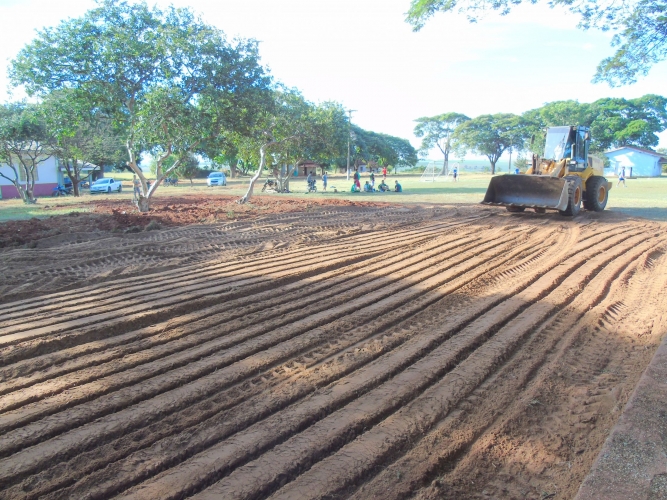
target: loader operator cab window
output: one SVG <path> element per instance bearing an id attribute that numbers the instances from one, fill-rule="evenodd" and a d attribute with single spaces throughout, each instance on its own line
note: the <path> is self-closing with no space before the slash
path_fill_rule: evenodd
<path id="1" fill-rule="evenodd" d="M 570 131 L 570 127 L 553 127 L 548 129 L 546 140 L 544 155 L 544 158 L 557 161 L 570 156 L 571 141 L 569 141 Z"/>
<path id="2" fill-rule="evenodd" d="M 586 161 L 587 156 L 586 145 L 586 130 L 580 128 L 577 132 L 576 146 L 575 151 L 575 158 L 579 161 Z"/>

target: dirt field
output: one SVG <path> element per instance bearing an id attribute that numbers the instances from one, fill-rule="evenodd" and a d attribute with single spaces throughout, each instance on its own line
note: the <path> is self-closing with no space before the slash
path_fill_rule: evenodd
<path id="1" fill-rule="evenodd" d="M 0 254 L 2 304 L 0 319 L 0 498 L 94 499 L 107 498 L 438 499 L 521 498 L 572 499 L 667 327 L 667 225 L 607 212 L 568 219 L 556 215 L 516 214 L 473 206 L 376 206 L 351 202 L 275 204 L 258 198 L 256 203 L 231 213 L 231 204 L 170 199 L 148 216 L 127 213 L 112 204 L 91 214 L 3 225 L 0 234 L 7 241 Z M 143 230 L 155 218 L 160 229 Z M 22 229 L 29 237 L 10 239 Z"/>

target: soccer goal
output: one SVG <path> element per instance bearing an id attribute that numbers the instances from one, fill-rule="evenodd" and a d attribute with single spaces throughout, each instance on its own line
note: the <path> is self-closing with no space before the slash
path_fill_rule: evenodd
<path id="1" fill-rule="evenodd" d="M 453 180 L 452 173 L 453 168 L 456 167 L 460 172 L 460 167 L 458 163 L 450 164 L 448 169 L 448 173 L 445 175 L 442 174 L 442 165 L 435 162 L 427 165 L 420 179 L 423 182 L 447 182 Z"/>

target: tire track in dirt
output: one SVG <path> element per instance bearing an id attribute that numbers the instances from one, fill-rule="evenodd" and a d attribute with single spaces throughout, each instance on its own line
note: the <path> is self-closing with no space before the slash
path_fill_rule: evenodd
<path id="1" fill-rule="evenodd" d="M 66 335 L 53 335 L 38 339 L 32 343 L 24 343 L 17 347 L 1 350 L 5 363 L 9 363 L 14 358 L 20 357 L 24 358 L 29 356 L 36 350 L 49 352 L 59 348 L 63 348 L 90 340 L 94 340 L 109 337 L 109 334 L 120 334 L 133 326 L 132 321 L 138 319 L 145 323 L 156 316 L 163 317 L 163 308 L 147 317 L 141 314 L 126 314 L 119 320 L 112 320 L 103 323 L 99 323 L 87 328 L 79 328 Z M 287 274 L 287 278 L 280 281 L 277 274 L 265 279 L 253 288 L 249 288 L 226 295 L 216 296 L 219 300 L 204 300 L 204 306 L 209 302 L 217 303 L 224 299 L 232 300 L 238 296 L 245 297 L 253 293 L 263 292 L 266 288 L 267 283 L 276 286 L 295 281 L 299 276 L 295 274 L 297 269 L 293 271 L 282 272 L 283 277 Z M 332 259 L 326 263 L 329 268 L 343 267 L 374 257 L 373 253 L 369 251 L 364 256 L 360 256 L 343 258 L 344 266 L 337 260 Z M 197 304 L 188 304 L 185 300 L 186 296 L 180 294 L 180 309 L 187 309 L 190 305 L 196 309 Z M 309 267 L 304 271 L 313 276 L 326 271 L 326 266 L 316 271 L 314 267 Z M 55 346 L 49 347 L 50 339 L 54 339 Z M 251 285 L 260 278 L 251 278 Z M 27 333 L 25 337 L 32 337 L 33 333 Z M 172 317 L 179 311 L 171 311 Z M 410 241 L 403 240 L 404 245 Z M 19 349 L 18 353 L 11 352 Z M 235 282 L 238 288 L 239 282 Z M 48 329 L 47 333 L 51 333 Z"/>
<path id="2" fill-rule="evenodd" d="M 542 404 L 534 395 L 530 385 L 541 379 L 544 364 L 548 362 L 547 372 L 551 372 L 561 360 L 563 351 L 572 346 L 573 339 L 578 337 L 585 326 L 590 323 L 627 291 L 620 285 L 637 271 L 637 259 L 628 264 L 608 266 L 591 280 L 582 292 L 587 304 L 576 306 L 571 305 L 550 317 L 531 335 L 528 342 L 452 412 L 413 446 L 406 448 L 406 453 L 391 464 L 384 464 L 379 468 L 381 472 L 365 483 L 351 498 L 355 499 L 368 498 L 398 499 L 408 497 L 420 487 L 433 483 L 433 491 L 439 499 L 446 490 L 448 497 L 456 498 L 464 492 L 453 493 L 453 480 L 447 478 L 448 471 L 455 469 L 461 458 L 467 463 L 468 476 L 475 475 L 470 469 L 474 460 L 479 461 L 479 456 L 471 457 L 470 450 L 475 445 L 481 453 L 494 443 L 499 421 L 506 421 L 508 414 L 521 414 L 530 404 Z M 553 353 L 557 346 L 560 353 L 557 357 Z"/>
<path id="3" fill-rule="evenodd" d="M 327 295 L 313 296 L 325 289 L 343 286 L 351 287 L 357 284 L 352 280 L 371 272 L 376 277 L 390 274 L 397 269 L 396 264 L 420 255 L 425 258 L 431 250 L 451 243 L 452 238 L 456 238 L 457 246 L 469 241 L 469 237 L 462 233 L 452 236 L 445 234 L 426 244 L 405 242 L 405 246 L 401 255 L 387 258 L 382 262 L 374 263 L 363 262 L 320 274 L 310 282 L 299 281 L 275 290 L 271 289 L 252 296 L 203 309 L 180 321 L 173 319 L 153 325 L 141 331 L 134 331 L 97 342 L 94 348 L 87 346 L 73 348 L 37 358 L 33 358 L 0 370 L 0 379 L 7 384 L 0 389 L 1 394 L 31 385 L 42 380 L 51 379 L 55 376 L 73 371 L 77 368 L 84 368 L 124 356 L 153 346 L 162 344 L 197 331 L 203 327 L 211 328 L 224 322 L 242 318 L 251 319 L 250 314 L 270 308 L 273 317 L 323 299 Z M 117 348 L 117 353 L 104 353 L 104 357 L 92 354 L 100 351 L 105 347 L 109 349 Z M 151 335 L 160 338 L 152 342 L 146 341 L 136 347 L 132 341 L 148 339 Z M 40 372 L 37 376 L 26 376 L 37 366 Z M 304 295 L 308 297 L 295 304 L 295 300 Z M 55 370 L 47 371 L 46 368 L 58 364 Z M 406 247 L 416 246 L 414 250 L 405 251 Z M 252 299 L 253 304 L 247 305 L 248 299 Z M 77 359 L 88 356 L 86 360 Z"/>
<path id="4" fill-rule="evenodd" d="M 338 295 L 354 288 L 353 293 L 345 295 L 345 301 L 353 300 L 373 290 L 383 287 L 400 280 L 402 276 L 433 265 L 447 258 L 444 253 L 455 250 L 461 252 L 479 244 L 474 238 L 459 238 L 454 242 L 443 241 L 430 250 L 424 247 L 420 248 L 419 261 L 406 268 L 402 260 L 410 254 L 388 259 L 374 266 L 366 264 L 358 270 L 348 269 L 342 277 L 342 285 L 337 286 L 331 275 L 342 274 L 342 271 L 329 272 L 329 276 L 318 277 L 318 280 L 325 279 L 329 282 L 325 290 L 318 294 L 312 285 L 310 290 L 299 289 L 290 296 L 281 295 L 278 303 L 286 303 L 287 307 L 275 309 L 274 314 L 282 316 L 296 309 L 300 311 L 278 320 L 267 319 L 262 330 L 264 332 L 332 307 Z M 205 323 L 207 328 L 205 337 L 196 339 L 189 337 L 180 342 L 174 341 L 167 347 L 157 348 L 160 352 L 151 357 L 156 359 L 175 352 L 185 360 L 178 362 L 173 357 L 167 362 L 170 370 L 215 352 L 209 346 L 205 352 L 198 351 L 185 355 L 183 349 L 199 345 L 205 341 L 209 342 L 222 335 L 230 335 L 236 331 L 251 326 L 256 323 L 255 319 L 237 324 L 226 324 L 224 328 L 218 328 L 214 331 L 209 330 L 212 322 L 217 325 L 230 321 L 229 314 L 223 313 L 219 319 L 211 315 L 211 311 L 207 311 Z M 8 397 L 0 397 L 0 413 L 33 401 L 39 396 L 43 398 L 75 385 L 80 385 L 87 380 L 77 377 L 70 381 L 60 381 L 51 376 L 48 381 L 27 391 L 14 392 Z M 122 363 L 112 362 L 111 373 L 123 371 L 141 363 L 133 360 L 131 355 L 124 353 Z M 96 380 L 108 374 L 103 371 L 99 358 L 88 361 L 87 365 L 97 365 L 96 370 L 88 370 L 84 377 Z M 143 345 L 138 356 L 144 363 L 151 352 L 149 345 Z M 270 307 L 270 293 L 265 293 L 268 303 L 261 297 L 253 298 L 257 302 L 262 302 L 262 307 Z M 196 318 L 190 317 L 187 328 L 191 331 L 197 329 Z M 233 346 L 236 342 L 232 342 L 227 338 L 216 350 Z M 303 293 L 308 293 L 308 299 L 302 299 L 297 305 L 294 301 Z M 74 404 L 76 398 L 70 393 L 66 396 L 69 404 Z M 241 310 L 236 315 L 247 319 L 248 311 Z M 369 281 L 364 275 L 371 273 L 375 277 Z M 13 384 L 8 384 L 2 392 L 8 392 Z M 165 324 L 159 324 L 158 328 L 165 329 Z M 226 303 L 226 309 L 235 305 Z M 149 377 L 145 376 L 133 383 Z M 311 306 L 305 311 L 304 306 Z"/>
<path id="5" fill-rule="evenodd" d="M 340 439 L 338 429 L 360 428 L 383 418 L 381 422 L 333 455 L 312 467 L 276 496 L 276 498 L 317 498 L 330 494 L 359 477 L 398 442 L 417 437 L 442 414 L 463 394 L 482 380 L 482 376 L 494 367 L 516 344 L 524 333 L 549 313 L 541 311 L 537 314 L 530 309 L 544 309 L 544 302 L 537 302 L 520 314 L 515 313 L 523 310 L 522 303 L 530 303 L 530 298 L 545 289 L 545 285 L 555 279 L 547 274 L 530 287 L 502 305 L 503 312 L 494 318 L 488 314 L 480 321 L 488 328 L 503 325 L 502 329 L 486 341 L 435 386 L 409 404 L 405 398 L 413 398 L 415 392 L 421 392 L 424 387 L 409 382 L 416 377 L 407 370 L 401 373 L 407 375 L 403 381 L 400 375 L 378 394 L 369 394 L 366 401 L 359 400 L 357 405 L 351 404 L 330 417 L 332 422 L 325 424 L 325 419 L 312 427 L 314 436 L 305 431 L 264 455 L 259 463 L 251 463 L 244 468 L 251 476 L 261 470 L 263 477 L 249 481 L 236 472 L 201 498 L 210 498 L 218 494 L 229 499 L 236 492 L 247 498 L 247 491 L 239 490 L 240 485 L 261 484 L 265 486 L 272 483 L 271 478 L 290 476 L 290 470 L 303 468 L 303 461 L 312 462 L 313 458 L 321 456 L 321 449 Z M 416 364 L 411 367 L 428 386 L 428 382 L 461 357 L 461 349 L 465 349 L 465 343 L 457 349 L 445 344 L 422 360 L 423 368 Z M 571 299 L 578 285 L 569 287 L 560 301 L 549 305 L 549 311 Z M 474 323 L 469 326 L 471 341 L 478 344 L 477 336 L 483 328 Z M 400 418 L 388 417 L 396 408 L 396 398 L 402 408 Z M 383 402 L 388 408 L 379 410 L 375 417 L 370 405 L 382 407 Z M 464 329 L 454 340 L 462 341 L 467 334 Z M 596 269 L 609 262 L 612 257 L 607 257 Z M 440 395 L 436 390 L 439 385 L 444 394 Z M 505 324 L 508 317 L 517 319 Z M 402 401 L 399 395 L 405 390 Z M 528 327 L 521 325 L 522 320 Z M 322 429 L 315 429 L 321 424 Z"/>
<path id="6" fill-rule="evenodd" d="M 221 425 L 225 426 L 228 425 L 229 422 L 225 421 L 221 422 Z M 134 472 L 136 472 L 136 468 L 133 467 L 131 470 Z M 107 493 L 102 495 L 102 497 L 107 496 L 108 496 L 108 491 Z M 465 281 L 466 280 L 461 279 L 461 280 L 462 285 Z M 143 458 L 140 462 L 143 464 L 144 462 Z M 71 493 L 73 494 L 76 496 L 78 495 L 75 493 Z M 359 351 L 359 349 L 355 349 L 355 351 Z M 188 443 L 189 442 L 192 440 L 188 439 Z M 153 467 L 149 467 L 152 469 L 153 469 Z M 349 362 L 349 360 L 346 361 Z M 345 373 L 344 371 L 343 374 Z M 250 412 L 253 413 L 255 412 Z M 218 427 L 220 426 L 215 426 Z"/>
<path id="7" fill-rule="evenodd" d="M 164 290 L 174 289 L 183 285 L 183 279 L 190 283 L 204 283 L 212 277 L 219 276 L 238 276 L 248 272 L 250 266 L 256 272 L 280 265 L 288 265 L 302 259 L 302 252 L 295 250 L 282 256 L 282 260 L 266 263 L 241 263 L 230 266 L 227 262 L 210 266 L 186 268 L 173 276 L 165 277 L 160 274 L 145 277 L 132 287 L 128 287 L 126 281 L 114 287 L 112 283 L 102 288 L 100 294 L 88 293 L 85 299 L 73 307 L 63 306 L 62 302 L 77 294 L 57 294 L 53 299 L 44 298 L 37 302 L 33 301 L 29 303 L 29 316 L 32 329 L 39 317 L 41 310 L 52 311 L 57 308 L 57 317 L 61 321 L 68 316 L 63 313 L 81 311 L 89 308 L 88 303 L 94 302 L 99 309 L 107 304 L 102 299 L 109 297 L 134 299 L 133 303 L 144 294 L 149 293 L 157 286 Z M 334 248 L 329 245 L 320 245 L 311 247 L 313 259 L 318 257 L 317 252 L 332 251 L 341 253 L 353 248 L 363 242 L 363 236 L 346 238 Z M 369 251 L 387 241 L 409 241 L 415 230 L 395 234 L 383 235 L 367 246 Z M 420 228 L 421 237 L 425 238 L 437 231 L 452 229 L 465 224 L 461 222 L 433 224 Z M 10 313 L 15 304 L 5 304 L 5 312 L 0 318 L 4 326 L 0 333 L 11 333 L 11 320 L 22 313 Z M 19 303 L 19 307 L 28 308 L 27 304 Z M 38 306 L 46 301 L 48 306 Z M 20 323 L 20 316 L 15 322 Z M 86 316 L 79 313 L 77 317 Z M 292 260 L 285 259 L 292 256 Z"/>
<path id="8" fill-rule="evenodd" d="M 514 396 L 525 398 L 558 356 L 595 313 L 602 329 L 636 317 L 632 302 L 621 297 L 627 282 L 652 294 L 661 281 L 644 270 L 662 265 L 662 225 L 650 223 L 605 224 L 585 219 L 557 224 L 545 217 L 494 217 L 466 221 L 417 211 L 383 215 L 383 226 L 355 213 L 345 222 L 360 228 L 341 235 L 308 232 L 305 226 L 283 237 L 287 245 L 275 253 L 273 244 L 224 253 L 200 267 L 217 280 L 232 279 L 217 297 L 185 295 L 183 307 L 162 315 L 109 319 L 107 329 L 86 322 L 84 309 L 73 303 L 67 321 L 82 321 L 82 325 L 14 344 L 1 349 L 0 428 L 14 427 L 0 437 L 5 458 L 0 459 L 0 498 L 107 498 L 113 495 L 142 498 L 221 495 L 225 498 L 345 496 L 376 498 L 389 489 L 396 498 L 411 494 L 435 479 L 456 485 L 484 449 L 492 432 L 505 429 L 525 409 L 526 403 L 506 404 Z M 30 321 L 29 306 L 44 305 L 33 318 L 58 326 L 57 298 L 77 296 L 73 290 L 42 296 L 16 306 L 14 326 Z M 119 293 L 125 278 L 107 278 L 108 296 L 102 283 L 88 288 L 110 311 L 129 312 Z M 138 277 L 127 278 L 150 301 L 160 297 L 160 275 L 152 275 L 147 285 Z M 274 255 L 294 268 L 252 267 L 259 256 Z M 617 365 L 624 359 L 600 349 L 590 366 Z M 306 250 L 326 261 L 304 266 L 297 258 Z M 269 241 L 276 232 L 274 219 L 257 231 Z M 95 272 L 105 260 L 82 264 L 82 272 Z M 326 264 L 341 251 L 364 254 L 340 256 L 339 266 Z M 428 459 L 422 459 L 431 442 L 442 447 Z M 585 384 L 591 377 L 582 358 L 579 369 Z M 442 445 L 445 430 L 461 438 Z M 440 490 L 432 485 L 418 494 L 437 495 Z M 195 264 L 171 279 L 174 286 Z M 253 284 L 254 272 L 270 279 Z M 403 469 L 402 480 L 384 481 Z M 236 278 L 221 275 L 229 271 L 231 257 Z M 507 409 L 508 425 L 497 415 Z M 298 222 L 296 214 L 280 223 Z M 574 304 L 592 308 L 582 312 Z"/>
<path id="9" fill-rule="evenodd" d="M 117 411 L 119 401 L 126 405 L 160 394 L 175 387 L 180 387 L 189 380 L 200 380 L 207 375 L 216 380 L 215 387 L 220 388 L 220 373 L 215 373 L 218 369 L 253 354 L 266 357 L 269 347 L 278 345 L 278 360 L 293 355 L 294 350 L 279 344 L 296 337 L 298 342 L 309 342 L 298 335 L 328 323 L 328 330 L 335 330 L 336 322 L 330 323 L 332 317 L 355 310 L 362 304 L 371 304 L 383 299 L 390 298 L 391 302 L 386 308 L 391 308 L 394 303 L 400 303 L 405 293 L 401 292 L 409 289 L 409 283 L 402 281 L 369 293 L 366 289 L 358 291 L 365 296 L 353 304 L 349 304 L 343 296 L 341 306 L 327 310 L 325 314 L 313 315 L 309 318 L 293 322 L 285 328 L 272 330 L 267 338 L 258 337 L 226 350 L 218 356 L 212 355 L 170 371 L 167 378 L 163 375 L 150 382 L 145 380 L 146 389 L 142 390 L 136 385 L 94 400 L 86 404 L 93 410 L 84 417 L 80 408 L 74 407 L 73 412 L 61 411 L 52 419 L 43 419 L 33 425 L 25 426 L 17 432 L 0 437 L 0 453 L 6 454 L 17 440 L 24 446 L 41 440 L 64 426 L 80 425 L 86 421 L 99 417 L 111 411 Z M 37 408 L 32 413 L 29 409 L 23 408 L 14 412 L 8 412 L 0 415 L 1 428 L 8 429 L 30 422 L 46 415 Z M 445 278 L 447 274 L 437 270 L 429 269 L 416 274 L 427 277 L 438 274 L 430 288 Z M 258 369 L 245 360 L 240 367 L 243 372 L 252 373 Z M 62 409 L 68 408 L 73 399 L 69 391 L 62 398 Z M 326 330 L 312 334 L 316 343 L 326 336 Z M 458 265 L 468 269 L 476 263 L 466 255 L 469 262 Z M 50 414 L 59 410 L 57 402 L 55 407 L 45 414 Z M 38 434 L 33 434 L 28 430 L 34 426 L 38 430 Z M 485 249 L 474 248 L 473 253 L 482 253 Z M 452 272 L 460 274 L 464 271 L 454 267 Z M 486 243 L 486 247 L 494 247 L 498 242 Z M 504 237 L 509 243 L 512 235 Z M 425 291 L 421 289 L 413 293 L 420 294 Z M 376 288 L 371 283 L 369 289 Z M 302 322 L 302 327 L 295 329 Z M 173 400 L 168 404 L 173 407 Z M 47 423 L 53 419 L 52 425 Z M 464 261 L 464 257 L 458 259 Z"/>

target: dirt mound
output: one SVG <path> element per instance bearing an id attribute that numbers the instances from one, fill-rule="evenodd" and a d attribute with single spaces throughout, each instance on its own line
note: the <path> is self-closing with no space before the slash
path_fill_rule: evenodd
<path id="1" fill-rule="evenodd" d="M 252 199 L 252 203 L 241 205 L 237 204 L 238 196 L 206 196 L 190 196 L 155 198 L 151 203 L 152 210 L 148 213 L 141 213 L 130 203 L 125 200 L 100 200 L 90 201 L 76 205 L 48 205 L 43 208 L 46 215 L 50 210 L 73 209 L 71 213 L 64 215 L 57 215 L 42 219 L 34 219 L 0 223 L 0 248 L 26 245 L 33 248 L 38 240 L 55 236 L 97 231 L 108 232 L 140 232 L 149 227 L 176 227 L 194 224 L 205 224 L 245 220 L 249 220 L 268 215 L 319 209 L 323 207 L 387 207 L 387 203 L 366 202 L 332 199 L 311 199 L 283 198 L 267 196 L 257 196 Z M 86 209 L 90 212 L 79 212 L 74 209 Z"/>
<path id="2" fill-rule="evenodd" d="M 347 202 L 296 210 L 299 202 L 262 210 L 260 202 L 232 221 L 180 225 L 167 221 L 199 217 L 204 207 L 173 200 L 150 213 L 164 228 L 136 233 L 85 235 L 63 242 L 44 237 L 34 249 L 10 249 L 0 255 L 0 265 L 8 275 L 0 331 L 0 498 L 287 498 L 536 498 L 572 499 L 666 328 L 652 313 L 667 306 L 667 225 L 602 214 L 565 219 L 556 215 L 510 214 L 490 209 L 361 206 Z M 129 227 L 138 223 L 111 203 L 94 212 Z M 207 217 L 225 217 L 226 205 L 210 206 Z M 51 258 L 54 254 L 76 257 L 66 262 Z"/>

